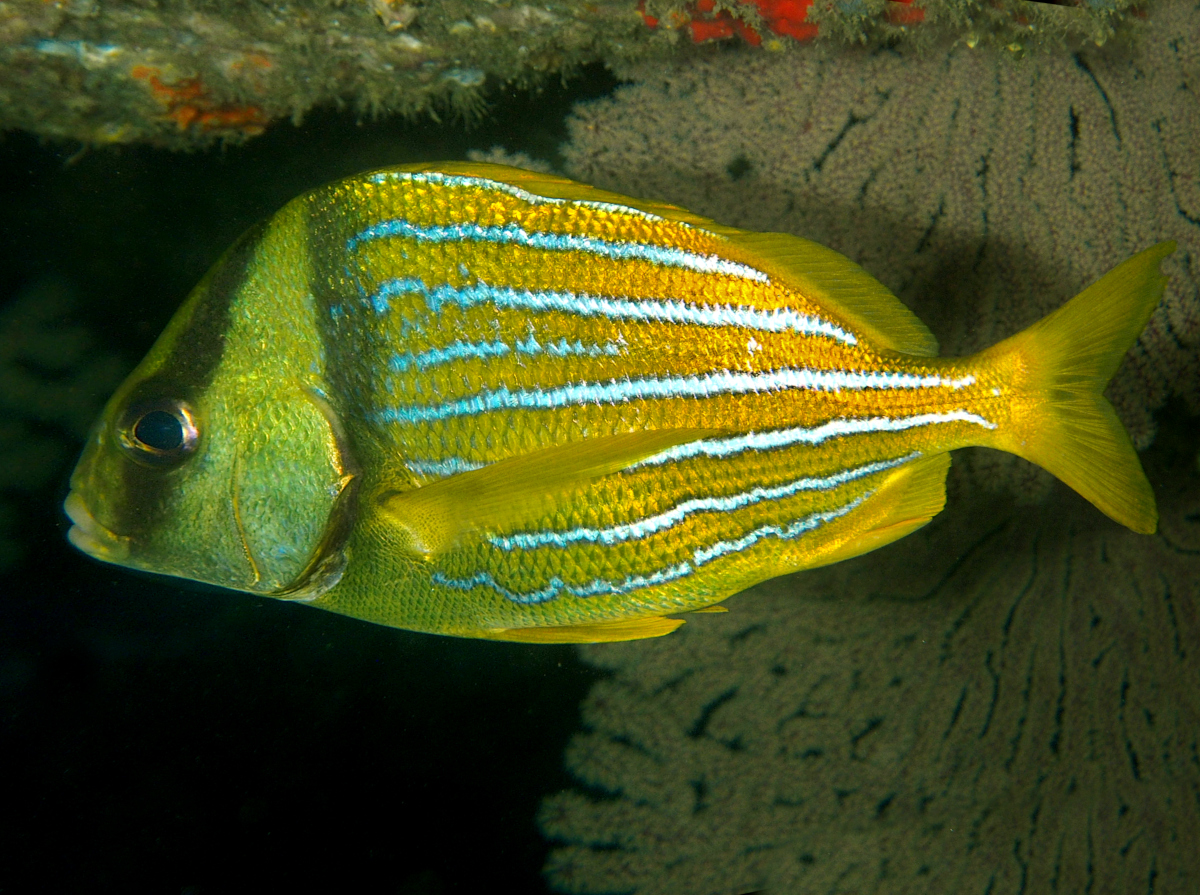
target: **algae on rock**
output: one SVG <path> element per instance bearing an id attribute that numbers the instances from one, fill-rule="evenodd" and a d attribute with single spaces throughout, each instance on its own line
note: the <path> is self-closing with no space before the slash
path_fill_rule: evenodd
<path id="1" fill-rule="evenodd" d="M 21 128 L 42 136 L 97 145 L 142 142 L 179 149 L 249 139 L 277 120 L 299 118 L 316 106 L 347 105 L 365 115 L 430 113 L 473 114 L 483 105 L 487 85 L 530 85 L 594 62 L 617 65 L 634 60 L 655 61 L 717 52 L 717 46 L 694 47 L 684 24 L 716 15 L 758 21 L 760 7 L 779 6 L 777 0 L 731 0 L 711 15 L 692 3 L 650 3 L 665 16 L 660 24 L 633 0 L 545 0 L 536 4 L 509 0 L 280 0 L 272 3 L 196 0 L 63 0 L 3 0 L 0 4 L 0 129 Z M 923 24 L 893 24 L 887 8 L 901 5 L 872 1 L 868 15 L 855 4 L 831 4 L 812 13 L 822 35 L 837 41 L 926 39 L 949 30 L 971 41 L 995 40 L 1014 45 L 1107 40 L 1123 31 L 1136 31 L 1132 0 L 1112 0 L 1069 10 L 1016 0 L 928 0 L 922 5 Z M 777 51 L 808 49 L 787 35 L 775 36 L 768 45 Z"/>

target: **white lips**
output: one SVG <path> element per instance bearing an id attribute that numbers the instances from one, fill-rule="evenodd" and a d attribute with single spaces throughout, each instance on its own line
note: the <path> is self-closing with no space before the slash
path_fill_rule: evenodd
<path id="1" fill-rule="evenodd" d="M 82 498 L 72 490 L 64 502 L 64 510 L 73 523 L 68 532 L 68 539 L 74 546 L 92 557 L 109 562 L 121 562 L 127 554 L 128 550 L 125 540 L 101 525 L 93 518 Z"/>

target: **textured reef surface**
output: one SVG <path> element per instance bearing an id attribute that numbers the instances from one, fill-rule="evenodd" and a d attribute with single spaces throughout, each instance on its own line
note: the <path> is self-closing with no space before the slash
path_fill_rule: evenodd
<path id="1" fill-rule="evenodd" d="M 137 142 L 181 148 L 256 137 L 273 121 L 299 118 L 315 106 L 348 105 L 367 115 L 422 112 L 470 115 L 480 109 L 486 85 L 529 85 L 593 62 L 612 64 L 687 56 L 700 44 L 709 56 L 726 37 L 780 56 L 817 37 L 855 43 L 914 38 L 919 42 L 950 31 L 971 45 L 998 42 L 1019 53 L 1024 47 L 1073 42 L 1104 43 L 1123 31 L 1137 31 L 1132 0 L 1087 0 L 1072 8 L 1013 0 L 904 0 L 841 0 L 815 5 L 809 0 L 647 0 L 517 2 L 513 0 L 282 0 L 272 3 L 231 0 L 3 0 L 0 4 L 0 129 L 21 128 L 40 135 L 96 145 Z"/>
<path id="2" fill-rule="evenodd" d="M 898 293 L 933 329 L 950 355 L 975 351 L 1029 324 L 1127 256 L 1159 239 L 1177 239 L 1168 294 L 1108 392 L 1143 453 L 1162 516 L 1158 535 L 1141 537 L 1112 524 L 1033 466 L 983 449 L 955 454 L 946 511 L 926 529 L 873 555 L 769 583 L 728 601 L 729 615 L 699 616 L 662 641 L 582 649 L 586 661 L 612 676 L 592 689 L 566 763 L 583 786 L 544 801 L 541 828 L 557 845 L 545 870 L 553 888 L 570 893 L 873 892 L 1194 891 L 1200 883 L 1200 696 L 1200 473 L 1195 415 L 1200 409 L 1200 101 L 1200 7 L 1189 1 L 1152 11 L 1139 47 L 1015 55 L 998 48 L 846 50 L 771 61 L 747 53 L 621 72 L 633 82 L 606 99 L 577 108 L 565 157 L 570 175 L 627 193 L 665 199 L 740 227 L 797 233 L 840 249 Z"/>

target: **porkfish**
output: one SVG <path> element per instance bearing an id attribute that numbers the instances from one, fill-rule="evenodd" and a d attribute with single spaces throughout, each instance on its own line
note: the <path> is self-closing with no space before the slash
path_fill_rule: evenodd
<path id="1" fill-rule="evenodd" d="M 1155 500 L 1130 441 L 1102 391 L 1163 294 L 1159 264 L 1175 247 L 1163 242 L 1131 258 L 1034 326 L 970 358 L 939 357 L 931 332 L 881 284 L 839 253 L 791 235 L 747 233 L 670 206 L 613 195 L 569 180 L 491 165 L 453 164 L 385 169 L 336 182 L 301 196 L 242 237 L 201 281 L 149 353 L 110 400 L 73 474 L 66 504 L 72 544 L 99 560 L 310 605 L 385 625 L 447 635 L 533 642 L 616 641 L 664 635 L 683 623 L 675 614 L 705 610 L 763 579 L 844 560 L 881 547 L 922 527 L 943 508 L 950 451 L 979 445 L 1014 453 L 1047 469 L 1118 523 L 1145 534 L 1156 530 Z"/>

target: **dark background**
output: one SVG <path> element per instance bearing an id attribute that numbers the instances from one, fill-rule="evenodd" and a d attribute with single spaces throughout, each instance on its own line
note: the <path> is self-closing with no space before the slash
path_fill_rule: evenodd
<path id="1" fill-rule="evenodd" d="M 569 783 L 561 753 L 579 723 L 577 705 L 597 674 L 580 666 L 571 647 L 536 647 L 439 638 L 383 628 L 299 606 L 132 573 L 92 561 L 67 546 L 61 504 L 72 459 L 47 487 L 3 497 L 16 511 L 26 557 L 0 578 L 0 834 L 0 892 L 240 892 L 326 889 L 438 895 L 496 890 L 546 891 L 539 873 L 547 850 L 534 822 L 539 800 Z M 615 84 L 602 69 L 592 69 L 535 93 L 493 91 L 485 119 L 472 124 L 393 120 L 359 122 L 353 114 L 314 113 L 299 127 L 284 122 L 246 145 L 186 155 L 133 147 L 81 152 L 78 145 L 44 145 L 21 133 L 0 137 L 0 306 L 40 277 L 56 276 L 78 300 L 78 321 L 131 367 L 144 353 L 196 281 L 240 232 L 306 189 L 359 170 L 409 161 L 465 158 L 466 149 L 503 145 L 553 162 L 571 102 L 609 92 Z"/>

